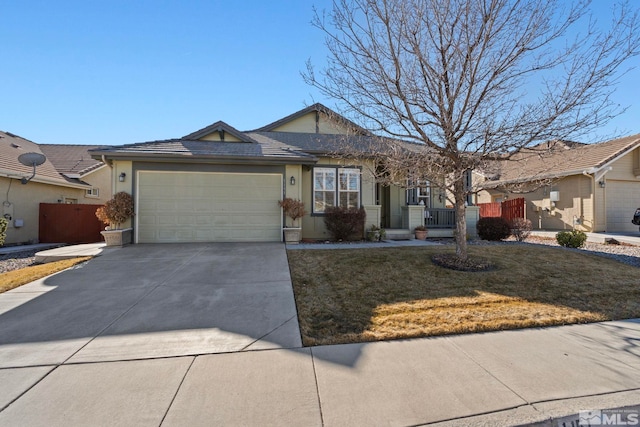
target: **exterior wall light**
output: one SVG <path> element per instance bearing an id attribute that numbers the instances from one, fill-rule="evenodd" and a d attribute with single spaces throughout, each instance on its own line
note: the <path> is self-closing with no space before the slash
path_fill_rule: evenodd
<path id="1" fill-rule="evenodd" d="M 295 185 L 296 181 L 295 177 L 293 176 L 291 176 L 290 179 L 290 185 L 293 185 L 291 186 Z"/>
<path id="2" fill-rule="evenodd" d="M 125 182 L 126 177 L 126 173 L 125 172 L 121 172 L 123 173 L 120 173 L 119 178 L 119 182 Z"/>
<path id="3" fill-rule="evenodd" d="M 601 188 L 605 188 L 606 182 L 604 180 L 600 180 L 599 182 L 598 180 L 598 183 L 600 187 Z"/>

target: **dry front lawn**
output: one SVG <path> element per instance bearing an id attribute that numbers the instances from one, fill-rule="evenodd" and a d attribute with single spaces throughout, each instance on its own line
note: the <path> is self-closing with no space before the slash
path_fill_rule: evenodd
<path id="1" fill-rule="evenodd" d="M 0 275 L 0 293 L 2 293 L 49 275 L 63 270 L 90 259 L 93 257 L 81 257 L 79 258 L 68 259 L 44 264 L 30 266 L 17 270 L 7 272 Z"/>
<path id="2" fill-rule="evenodd" d="M 471 255 L 486 258 L 498 268 L 485 272 L 465 272 L 450 270 L 435 265 L 430 261 L 433 254 L 455 250 L 447 246 L 365 249 L 315 250 L 291 250 L 288 254 L 303 341 L 305 346 L 406 338 L 590 322 L 640 317 L 640 269 L 609 259 L 566 249 L 532 245 L 506 244 L 469 247 Z"/>

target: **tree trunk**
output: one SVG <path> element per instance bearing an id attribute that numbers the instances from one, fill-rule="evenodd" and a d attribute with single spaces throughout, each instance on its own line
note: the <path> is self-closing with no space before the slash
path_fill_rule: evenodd
<path id="1" fill-rule="evenodd" d="M 468 258 L 467 243 L 466 211 L 465 206 L 465 196 L 464 181 L 461 179 L 456 179 L 454 186 L 455 212 L 456 212 L 456 230 L 455 234 L 456 248 L 456 254 L 458 258 L 465 260 Z"/>

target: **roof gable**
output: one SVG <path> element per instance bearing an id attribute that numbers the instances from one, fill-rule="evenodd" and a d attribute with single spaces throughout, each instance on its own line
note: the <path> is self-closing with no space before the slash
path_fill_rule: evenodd
<path id="1" fill-rule="evenodd" d="M 233 142 L 256 143 L 249 136 L 222 121 L 218 121 L 206 127 L 185 136 L 181 139 L 190 140 L 216 141 L 225 142 Z"/>
<path id="2" fill-rule="evenodd" d="M 345 134 L 370 135 L 370 132 L 320 103 L 316 103 L 312 105 L 253 131 L 251 132 L 291 132 L 304 133 L 327 134 Z"/>

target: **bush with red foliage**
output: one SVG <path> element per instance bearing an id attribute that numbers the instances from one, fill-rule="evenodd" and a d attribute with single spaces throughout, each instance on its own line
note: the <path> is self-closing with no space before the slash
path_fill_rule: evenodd
<path id="1" fill-rule="evenodd" d="M 331 234 L 335 241 L 357 240 L 363 238 L 364 228 L 366 217 L 366 213 L 363 207 L 358 208 L 328 207 L 325 211 L 325 216 L 324 220 L 326 228 Z"/>
<path id="2" fill-rule="evenodd" d="M 484 217 L 479 219 L 476 226 L 479 237 L 484 240 L 495 241 L 499 241 L 505 239 L 511 235 L 511 230 L 509 222 L 505 219 L 501 217 Z"/>

